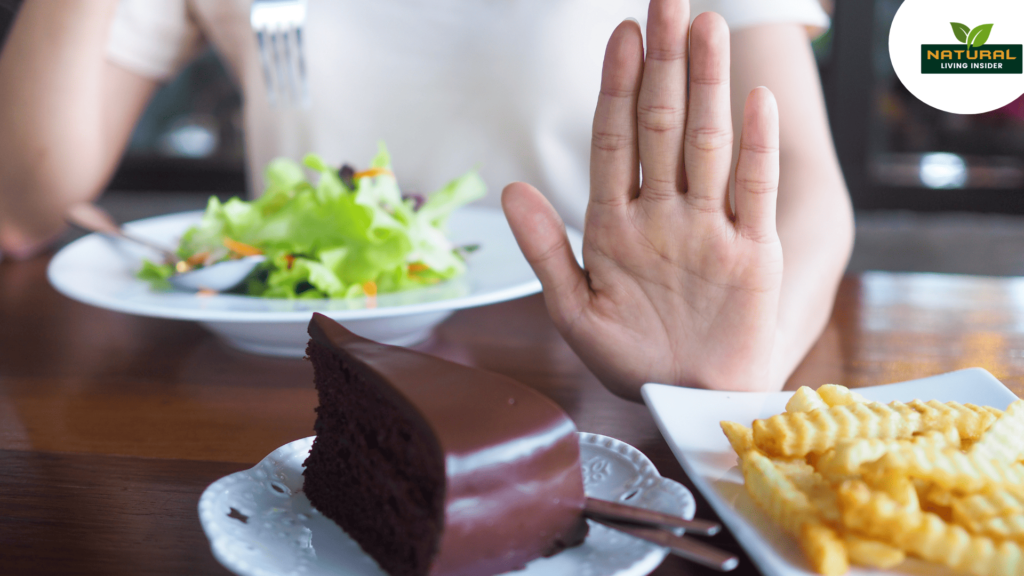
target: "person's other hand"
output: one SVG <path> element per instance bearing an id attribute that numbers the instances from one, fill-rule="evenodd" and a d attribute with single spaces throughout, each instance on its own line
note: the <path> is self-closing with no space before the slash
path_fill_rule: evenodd
<path id="1" fill-rule="evenodd" d="M 773 95 L 765 87 L 752 90 L 747 99 L 735 179 L 734 210 L 728 196 L 732 151 L 729 80 L 729 32 L 723 19 L 715 13 L 700 14 L 688 31 L 689 15 L 686 0 L 652 0 L 649 10 L 646 58 L 639 26 L 631 20 L 618 25 L 608 44 L 594 123 L 591 156 L 591 188 L 583 246 L 584 269 L 574 259 L 561 219 L 541 193 L 526 183 L 512 183 L 503 190 L 502 205 L 519 245 L 541 281 L 548 310 L 558 329 L 581 359 L 610 390 L 623 397 L 638 399 L 641 384 L 648 382 L 736 390 L 757 390 L 774 386 L 770 378 L 783 267 L 782 249 L 775 227 L 775 212 L 779 172 L 778 113 Z"/>

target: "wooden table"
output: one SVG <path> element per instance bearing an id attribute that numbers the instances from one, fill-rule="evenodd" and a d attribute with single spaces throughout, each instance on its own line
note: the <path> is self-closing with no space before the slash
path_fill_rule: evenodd
<path id="1" fill-rule="evenodd" d="M 212 555 L 197 518 L 197 501 L 205 487 L 222 476 L 248 468 L 278 446 L 312 434 L 315 401 L 310 364 L 304 361 L 258 357 L 231 350 L 193 323 L 135 317 L 89 307 L 59 296 L 45 281 L 46 257 L 22 263 L 0 262 L 0 574 L 227 574 Z M 859 386 L 905 380 L 973 366 L 984 366 L 1019 395 L 1024 391 L 1024 280 L 952 276 L 873 273 L 844 279 L 832 319 L 820 340 L 789 382 L 789 388 L 830 382 Z M 454 314 L 421 349 L 452 360 L 504 373 L 539 389 L 564 407 L 582 430 L 620 438 L 648 454 L 665 477 L 687 481 L 645 407 L 615 398 L 591 376 L 555 331 L 538 296 Z M 671 556 L 654 574 L 712 574 Z M 738 549 L 729 535 L 714 539 L 719 546 Z M 712 516 L 709 506 L 698 496 L 698 515 Z M 739 574 L 757 573 L 745 558 Z"/>

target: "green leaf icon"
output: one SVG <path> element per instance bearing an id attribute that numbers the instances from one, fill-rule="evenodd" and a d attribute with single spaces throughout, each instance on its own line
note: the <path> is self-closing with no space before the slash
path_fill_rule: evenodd
<path id="1" fill-rule="evenodd" d="M 967 37 L 970 31 L 969 27 L 961 23 L 955 22 L 951 22 L 954 34 L 960 42 L 967 42 Z"/>
<path id="2" fill-rule="evenodd" d="M 982 24 L 972 29 L 968 35 L 967 42 L 971 47 L 977 48 L 985 44 L 989 37 L 993 24 Z"/>

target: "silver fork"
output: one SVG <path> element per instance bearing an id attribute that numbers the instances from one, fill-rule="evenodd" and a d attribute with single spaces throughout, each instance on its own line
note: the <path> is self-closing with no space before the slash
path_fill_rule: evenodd
<path id="1" fill-rule="evenodd" d="M 268 100 L 272 106 L 292 104 L 304 107 L 308 106 L 309 101 L 303 45 L 303 29 L 306 18 L 306 0 L 253 0 L 250 12 L 250 22 L 258 43 L 262 68 L 268 94 Z"/>

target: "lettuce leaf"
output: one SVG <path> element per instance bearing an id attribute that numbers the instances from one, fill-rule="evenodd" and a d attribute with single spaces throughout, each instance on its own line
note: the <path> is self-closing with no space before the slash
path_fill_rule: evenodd
<path id="1" fill-rule="evenodd" d="M 172 287 L 168 280 L 175 272 L 174 268 L 169 264 L 156 264 L 147 260 L 143 260 L 143 266 L 137 274 L 138 278 L 150 283 L 151 287 L 156 290 L 170 290 Z"/>
<path id="2" fill-rule="evenodd" d="M 453 180 L 432 195 L 416 211 L 414 202 L 403 197 L 392 172 L 389 153 L 382 142 L 368 172 L 354 179 L 352 190 L 344 184 L 337 170 L 313 153 L 306 156 L 301 164 L 281 157 L 269 163 L 264 174 L 268 186 L 263 196 L 251 202 L 233 198 L 223 203 L 211 196 L 201 222 L 183 235 L 177 254 L 183 259 L 205 254 L 208 262 L 234 257 L 224 244 L 224 237 L 261 249 L 268 258 L 240 289 L 245 294 L 273 298 L 350 298 L 364 296 L 367 292 L 386 293 L 434 284 L 465 272 L 465 262 L 445 235 L 448 216 L 457 208 L 483 197 L 487 188 L 475 170 Z M 151 282 L 154 288 L 165 288 L 174 269 L 146 262 L 137 277 Z M 307 180 L 303 166 L 317 174 L 315 183 Z"/>

